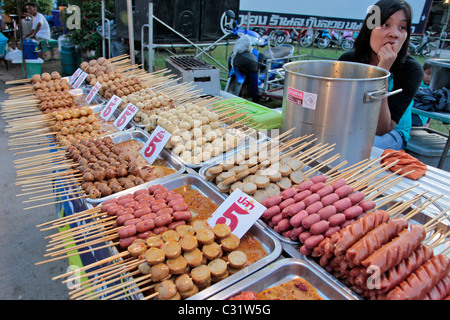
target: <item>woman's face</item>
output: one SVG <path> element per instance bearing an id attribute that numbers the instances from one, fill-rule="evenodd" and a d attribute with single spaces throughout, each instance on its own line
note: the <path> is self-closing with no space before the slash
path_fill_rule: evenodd
<path id="1" fill-rule="evenodd" d="M 405 12 L 403 10 L 399 10 L 392 15 L 383 25 L 376 27 L 372 30 L 370 38 L 370 45 L 374 53 L 377 54 L 381 48 L 389 44 L 395 49 L 397 54 L 400 51 L 406 39 L 408 34 L 407 29 L 407 20 Z"/>

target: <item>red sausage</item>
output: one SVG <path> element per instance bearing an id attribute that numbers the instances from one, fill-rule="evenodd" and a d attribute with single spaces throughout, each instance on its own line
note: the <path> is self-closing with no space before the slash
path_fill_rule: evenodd
<path id="1" fill-rule="evenodd" d="M 190 211 L 188 210 L 186 211 L 177 211 L 173 213 L 173 218 L 178 221 L 180 220 L 187 221 L 191 219 L 192 217 L 192 215 Z"/>
<path id="2" fill-rule="evenodd" d="M 140 220 L 151 219 L 155 219 L 156 217 L 156 213 L 150 212 L 152 213 L 150 213 L 143 215 L 139 218 Z"/>
<path id="3" fill-rule="evenodd" d="M 310 231 L 304 231 L 299 234 L 299 240 L 301 243 L 305 243 L 305 242 L 311 235 Z"/>
<path id="4" fill-rule="evenodd" d="M 155 226 L 154 220 L 150 219 L 145 219 L 147 220 L 142 220 L 136 224 L 136 230 L 141 233 L 144 232 L 148 231 L 154 228 Z"/>
<path id="5" fill-rule="evenodd" d="M 169 202 L 176 199 L 183 198 L 183 196 L 181 194 L 175 193 L 170 195 L 166 198 L 167 203 L 168 202 Z"/>
<path id="6" fill-rule="evenodd" d="M 273 206 L 281 204 L 282 198 L 280 195 L 276 195 L 268 198 L 262 201 L 261 203 L 264 207 L 269 208 Z"/>
<path id="7" fill-rule="evenodd" d="M 325 175 L 317 175 L 310 178 L 310 179 L 314 184 L 322 182 L 326 182 L 327 178 Z"/>
<path id="8" fill-rule="evenodd" d="M 129 224 L 134 224 L 134 225 L 141 221 L 139 218 L 133 218 L 135 219 L 130 219 L 125 221 L 123 225 L 124 226 L 131 225 Z"/>
<path id="9" fill-rule="evenodd" d="M 301 183 L 296 187 L 299 193 L 300 192 L 305 190 L 309 190 L 309 188 L 315 183 L 310 180 L 306 180 Z"/>
<path id="10" fill-rule="evenodd" d="M 131 201 L 127 203 L 126 203 L 123 205 L 125 209 L 126 208 L 133 208 L 138 204 L 140 203 L 134 200 L 132 201 Z"/>
<path id="11" fill-rule="evenodd" d="M 123 238 L 119 240 L 119 245 L 121 249 L 127 249 L 136 239 L 136 237 L 135 236 L 131 236 L 133 237 Z"/>
<path id="12" fill-rule="evenodd" d="M 153 194 L 156 198 L 156 195 L 170 191 L 165 187 L 161 187 L 163 188 L 160 188 L 154 191 Z"/>
<path id="13" fill-rule="evenodd" d="M 160 184 L 157 185 L 154 185 L 149 187 L 148 190 L 149 190 L 149 194 L 153 194 L 154 191 L 159 189 L 164 187 Z"/>
<path id="14" fill-rule="evenodd" d="M 289 219 L 285 218 L 285 219 L 280 220 L 276 227 L 278 228 L 278 232 L 284 232 L 292 228 L 289 222 Z"/>
<path id="15" fill-rule="evenodd" d="M 147 193 L 143 193 L 145 194 L 140 194 L 135 196 L 134 199 L 134 200 L 139 202 L 140 201 L 143 199 L 153 197 L 151 196 Z M 148 189 L 143 189 L 146 190 Z"/>
<path id="16" fill-rule="evenodd" d="M 149 208 L 150 209 L 149 205 L 144 203 L 137 203 L 134 207 L 134 209 L 135 211 L 141 209 L 145 208 Z"/>
<path id="17" fill-rule="evenodd" d="M 117 202 L 118 202 L 124 199 L 133 198 L 133 195 L 131 193 L 127 193 L 129 194 L 122 195 L 118 197 L 117 198 Z"/>
<path id="18" fill-rule="evenodd" d="M 297 202 L 301 201 L 312 194 L 313 193 L 309 190 L 306 190 L 302 191 L 296 194 L 294 197 L 295 202 Z"/>
<path id="19" fill-rule="evenodd" d="M 135 235 L 137 231 L 136 226 L 133 224 L 125 226 L 123 226 L 119 227 L 117 230 L 120 238 L 127 238 Z"/>
<path id="20" fill-rule="evenodd" d="M 133 214 L 134 213 L 134 209 L 132 208 L 124 208 L 122 209 L 121 209 L 116 212 L 116 216 L 119 217 L 123 215 L 129 214 Z"/>
<path id="21" fill-rule="evenodd" d="M 100 210 L 101 208 L 101 212 L 106 213 L 104 212 L 108 212 L 108 208 L 111 207 L 117 206 L 117 204 L 115 203 L 109 203 L 107 204 L 102 204 Z"/>
<path id="22" fill-rule="evenodd" d="M 293 198 L 289 198 L 283 201 L 279 204 L 280 209 L 282 210 L 288 206 L 295 203 L 295 200 Z"/>
<path id="23" fill-rule="evenodd" d="M 163 193 L 159 193 L 154 195 L 155 199 L 164 199 L 164 201 L 167 197 L 168 196 L 170 195 L 169 192 L 161 192 Z"/>
<path id="24" fill-rule="evenodd" d="M 351 207 L 352 205 L 351 200 L 347 197 L 345 197 L 333 203 L 333 206 L 335 206 L 338 213 L 341 213 L 345 211 L 346 209 Z"/>
<path id="25" fill-rule="evenodd" d="M 290 238 L 295 241 L 299 241 L 299 234 L 303 232 L 304 231 L 305 231 L 303 227 L 299 226 L 301 227 L 296 227 L 292 229 L 291 228 Z"/>
<path id="26" fill-rule="evenodd" d="M 337 210 L 336 209 L 333 205 L 329 205 L 325 207 L 324 207 L 317 212 L 322 220 L 326 220 L 330 217 L 336 214 Z"/>
<path id="27" fill-rule="evenodd" d="M 279 221 L 281 221 L 283 218 L 281 213 L 280 213 L 276 215 L 275 215 L 271 218 L 271 222 L 275 225 L 277 225 Z"/>
<path id="28" fill-rule="evenodd" d="M 329 205 L 331 205 L 338 200 L 339 200 L 339 196 L 337 194 L 333 193 L 332 193 L 328 195 L 323 197 L 321 200 L 321 201 L 324 206 L 325 207 Z"/>
<path id="29" fill-rule="evenodd" d="M 340 226 L 335 226 L 331 227 L 330 225 L 330 227 L 324 234 L 324 235 L 326 238 L 330 238 L 332 235 L 333 234 L 337 232 L 341 229 Z"/>
<path id="30" fill-rule="evenodd" d="M 304 202 L 299 202 L 292 204 L 284 208 L 281 213 L 282 213 L 284 218 L 291 217 L 298 213 L 300 211 L 305 209 L 305 205 Z"/>
<path id="31" fill-rule="evenodd" d="M 367 212 L 374 209 L 376 207 L 376 203 L 374 201 L 370 200 L 362 200 L 358 205 L 362 208 L 364 212 Z"/>
<path id="32" fill-rule="evenodd" d="M 316 213 L 314 213 L 310 215 L 302 220 L 302 225 L 305 229 L 309 229 L 313 224 L 321 220 L 319 215 Z"/>
<path id="33" fill-rule="evenodd" d="M 113 198 L 106 200 L 102 203 L 102 207 L 103 205 L 114 204 L 112 203 L 117 204 L 117 200 L 118 202 L 117 198 Z"/>
<path id="34" fill-rule="evenodd" d="M 150 203 L 151 206 L 155 205 L 166 204 L 166 203 L 165 199 L 156 199 L 151 202 Z"/>
<path id="35" fill-rule="evenodd" d="M 167 208 L 167 206 L 164 202 L 164 204 L 156 204 L 151 206 L 151 211 L 153 212 L 157 212 L 162 209 Z"/>
<path id="36" fill-rule="evenodd" d="M 290 238 L 291 230 L 293 229 L 288 229 L 290 230 L 287 230 L 283 232 L 282 231 L 282 236 L 287 237 L 285 238 Z"/>
<path id="37" fill-rule="evenodd" d="M 302 245 L 299 250 L 300 253 L 304 255 L 310 255 L 312 252 L 313 251 L 305 246 L 307 245 Z"/>
<path id="38" fill-rule="evenodd" d="M 119 226 L 122 226 L 126 220 L 134 219 L 135 218 L 133 214 L 129 213 L 130 214 L 125 214 L 118 217 L 116 221 Z"/>
<path id="39" fill-rule="evenodd" d="M 156 215 L 157 217 L 163 215 L 169 214 L 170 216 L 174 211 L 174 209 L 167 207 L 168 208 L 164 208 L 156 212 Z"/>
<path id="40" fill-rule="evenodd" d="M 295 188 L 289 188 L 285 190 L 281 193 L 281 196 L 284 198 L 282 199 L 286 199 L 294 197 L 297 193 L 297 189 Z"/>
<path id="41" fill-rule="evenodd" d="M 328 221 L 324 220 L 322 220 L 315 223 L 311 226 L 310 231 L 312 235 L 316 235 L 321 234 L 325 232 L 329 229 L 329 225 Z"/>
<path id="42" fill-rule="evenodd" d="M 170 214 L 166 214 L 158 216 L 154 219 L 155 228 L 156 227 L 166 226 L 172 222 L 172 215 Z"/>
<path id="43" fill-rule="evenodd" d="M 184 199 L 181 197 L 179 198 L 177 198 L 172 200 L 168 202 L 168 206 L 171 207 L 172 207 L 177 204 L 184 203 Z M 167 199 L 166 200 L 167 202 Z"/>
<path id="44" fill-rule="evenodd" d="M 339 226 L 342 230 L 344 228 L 355 221 L 354 219 L 349 219 L 351 220 L 346 220 L 344 223 Z"/>
<path id="45" fill-rule="evenodd" d="M 133 194 L 133 195 L 135 198 L 140 195 L 149 195 L 149 193 L 148 189 L 142 189 L 135 191 Z"/>
<path id="46" fill-rule="evenodd" d="M 108 212 L 107 210 L 108 215 L 112 216 L 116 215 L 118 211 L 124 209 L 123 206 L 116 205 L 114 206 L 108 206 Z"/>
<path id="47" fill-rule="evenodd" d="M 311 186 L 309 190 L 313 193 L 317 193 L 317 191 L 318 191 L 324 187 L 325 187 L 325 183 L 323 182 L 318 182 Z"/>
<path id="48" fill-rule="evenodd" d="M 189 208 L 187 204 L 183 202 L 184 203 L 180 203 L 173 206 L 173 211 L 184 211 L 189 210 Z"/>
<path id="49" fill-rule="evenodd" d="M 168 227 L 164 225 L 160 227 L 158 227 L 153 229 L 152 232 L 155 234 L 159 234 L 163 232 L 168 229 Z"/>
<path id="50" fill-rule="evenodd" d="M 168 225 L 168 229 L 173 230 L 175 230 L 177 226 L 181 225 L 185 225 L 187 223 L 183 220 L 178 220 L 180 221 L 175 221 L 171 223 Z"/>
<path id="51" fill-rule="evenodd" d="M 314 193 L 302 200 L 305 204 L 306 208 L 307 207 L 312 204 L 320 200 L 320 196 L 318 194 Z"/>
<path id="52" fill-rule="evenodd" d="M 263 215 L 262 213 L 262 218 L 265 219 L 270 219 L 275 215 L 280 213 L 281 211 L 278 205 L 273 205 L 275 206 L 270 207 L 264 211 Z"/>
<path id="53" fill-rule="evenodd" d="M 139 203 L 145 204 L 149 204 L 154 201 L 154 197 L 153 196 L 149 196 L 147 197 L 141 198 L 139 201 Z"/>
<path id="54" fill-rule="evenodd" d="M 340 187 L 334 191 L 339 197 L 341 199 L 348 196 L 352 193 L 354 192 L 354 188 L 349 185 L 345 185 Z"/>
<path id="55" fill-rule="evenodd" d="M 151 235 L 154 233 L 152 231 L 148 231 L 146 232 L 138 233 L 136 234 L 136 238 L 141 239 L 146 239 Z"/>
<path id="56" fill-rule="evenodd" d="M 343 213 L 347 219 L 352 219 L 357 217 L 363 213 L 363 209 L 359 206 L 357 205 L 355 205 L 351 207 L 346 209 Z"/>
<path id="57" fill-rule="evenodd" d="M 313 249 L 320 244 L 320 243 L 324 238 L 325 237 L 321 234 L 317 235 L 312 235 L 305 240 L 304 244 L 307 248 L 312 249 Z"/>
<path id="58" fill-rule="evenodd" d="M 328 219 L 329 224 L 333 227 L 341 225 L 344 221 L 345 223 L 346 218 L 345 214 L 341 213 L 337 213 L 337 214 L 330 216 Z"/>
<path id="59" fill-rule="evenodd" d="M 117 204 L 120 205 L 124 206 L 126 204 L 130 202 L 134 201 L 134 199 L 132 195 L 129 196 L 124 198 L 123 198 L 119 200 L 118 200 Z"/>
<path id="60" fill-rule="evenodd" d="M 150 208 L 146 207 L 148 208 L 145 208 L 139 209 L 134 212 L 134 216 L 138 218 L 142 217 L 143 216 L 152 212 Z"/>
<path id="61" fill-rule="evenodd" d="M 347 197 L 351 198 L 350 199 L 353 205 L 357 204 L 364 200 L 365 196 L 364 192 L 358 191 L 354 193 L 353 193 Z"/>
<path id="62" fill-rule="evenodd" d="M 300 211 L 290 219 L 290 224 L 295 228 L 301 227 L 302 224 L 302 220 L 308 216 L 308 213 L 305 211 L 307 210 L 302 210 Z"/>
<path id="63" fill-rule="evenodd" d="M 324 187 L 317 191 L 317 193 L 322 199 L 325 195 L 326 196 L 334 192 L 334 190 L 332 186 L 326 185 Z"/>
<path id="64" fill-rule="evenodd" d="M 336 180 L 336 181 L 332 183 L 332 186 L 334 190 L 338 189 L 338 188 L 347 184 L 347 181 L 344 179 L 340 179 Z"/>
<path id="65" fill-rule="evenodd" d="M 308 213 L 309 214 L 317 213 L 319 210 L 323 208 L 323 205 L 321 201 L 318 201 L 306 207 L 306 209 L 305 209 Z"/>

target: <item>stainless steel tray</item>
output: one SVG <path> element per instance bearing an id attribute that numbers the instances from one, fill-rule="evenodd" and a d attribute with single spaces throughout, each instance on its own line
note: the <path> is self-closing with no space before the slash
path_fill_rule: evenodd
<path id="1" fill-rule="evenodd" d="M 253 235 L 262 245 L 268 254 L 267 256 L 223 280 L 212 285 L 186 300 L 204 300 L 244 278 L 276 260 L 281 254 L 282 250 L 282 246 L 278 239 L 265 231 L 259 224 L 254 224 L 249 230 Z M 130 189 L 125 193 L 132 193 L 138 190 L 143 189 L 156 184 L 160 184 L 170 190 L 172 190 L 185 185 L 189 185 L 200 192 L 205 196 L 212 200 L 215 204 L 220 205 L 226 198 L 221 194 L 213 189 L 197 174 L 182 174 L 184 175 L 169 178 L 162 181 L 152 181 Z M 112 255 L 119 253 L 114 246 L 111 250 Z M 93 204 L 88 204 L 88 208 L 92 208 Z"/>
<path id="2" fill-rule="evenodd" d="M 69 92 L 70 93 L 74 96 L 83 96 L 81 95 L 87 96 L 89 93 L 91 89 L 91 86 L 81 86 L 83 87 L 72 89 L 70 89 Z M 90 106 L 97 105 L 103 105 L 106 103 L 106 99 L 101 96 L 99 95 L 101 94 L 96 94 L 91 102 Z"/>
<path id="3" fill-rule="evenodd" d="M 143 184 L 141 186 L 147 185 L 150 183 L 157 184 L 166 179 L 175 176 L 177 176 L 185 172 L 185 166 L 179 161 L 171 156 L 171 155 L 167 150 L 163 149 L 158 158 L 165 160 L 168 167 L 176 170 L 176 172 L 168 175 L 164 177 L 153 180 Z M 131 140 L 136 140 L 145 144 L 150 136 L 146 133 L 140 130 L 129 131 L 121 132 L 116 134 L 110 135 L 111 138 L 115 144 Z M 128 189 L 122 191 L 109 196 L 95 199 L 86 198 L 86 202 L 91 203 L 100 203 L 108 199 L 120 196 L 121 195 L 126 194 L 139 187 L 140 186 L 135 186 L 135 187 Z"/>
<path id="4" fill-rule="evenodd" d="M 314 266 L 303 260 L 290 258 L 284 258 L 276 261 L 253 274 L 236 283 L 215 295 L 210 297 L 209 300 L 226 300 L 245 291 L 249 291 L 260 292 L 270 287 L 278 285 L 298 277 L 303 278 L 316 288 L 320 296 L 325 300 L 354 300 L 357 298 L 347 292 L 326 277 L 323 277 L 319 270 Z"/>

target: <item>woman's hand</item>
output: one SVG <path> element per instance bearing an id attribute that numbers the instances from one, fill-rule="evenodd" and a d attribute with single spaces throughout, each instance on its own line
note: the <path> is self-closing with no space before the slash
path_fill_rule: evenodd
<path id="1" fill-rule="evenodd" d="M 398 47 L 397 44 L 387 44 L 381 48 L 378 53 L 378 56 L 379 62 L 377 66 L 383 68 L 387 70 L 390 70 L 397 57 L 398 49 L 397 51 Z"/>

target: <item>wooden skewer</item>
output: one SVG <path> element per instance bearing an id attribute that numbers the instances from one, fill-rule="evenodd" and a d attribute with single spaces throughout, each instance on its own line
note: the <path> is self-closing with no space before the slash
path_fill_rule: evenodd
<path id="1" fill-rule="evenodd" d="M 432 204 L 438 200 L 443 197 L 442 193 L 441 195 L 437 197 L 434 199 L 430 198 L 419 207 L 411 211 L 411 212 L 404 216 L 404 219 L 408 220 L 410 219 L 420 212 L 421 212 L 427 208 L 428 206 Z"/>
<path id="2" fill-rule="evenodd" d="M 429 221 L 425 224 L 423 226 L 427 232 L 430 230 L 431 230 L 442 220 L 448 218 L 445 214 L 450 208 L 450 207 L 448 207 L 444 210 L 437 216 L 433 219 Z"/>
<path id="3" fill-rule="evenodd" d="M 407 193 L 412 189 L 418 185 L 414 185 L 416 186 L 411 186 L 405 189 L 386 196 L 376 199 L 377 204 L 375 208 L 376 209 L 377 209 L 387 204 L 393 200 L 401 197 Z M 383 193 L 381 192 L 377 192 L 371 197 L 367 198 L 367 199 L 376 201 L 375 200 L 375 198 L 381 194 Z"/>
<path id="4" fill-rule="evenodd" d="M 72 251 L 81 249 L 95 245 L 100 243 L 107 242 L 111 240 L 118 238 L 118 234 L 116 232 L 115 234 L 108 236 L 101 237 L 100 239 L 92 240 L 82 244 L 67 248 L 54 252 L 52 252 L 44 254 L 44 257 L 53 257 L 66 254 L 67 253 Z M 109 247 L 112 244 L 108 244 Z"/>
<path id="5" fill-rule="evenodd" d="M 88 215 L 94 214 L 100 212 L 101 208 L 102 207 L 96 207 L 89 209 L 78 212 L 71 215 L 61 217 L 44 223 L 35 226 L 38 228 L 48 225 L 53 224 L 58 224 L 62 222 L 63 221 L 68 221 L 82 217 Z"/>
<path id="6" fill-rule="evenodd" d="M 115 300 L 122 299 L 131 295 L 135 293 L 131 290 L 136 288 L 137 287 L 144 285 L 152 281 L 151 279 L 147 279 L 151 277 L 151 274 L 149 274 L 141 277 L 135 281 L 127 281 L 128 284 L 131 284 L 136 283 L 125 290 L 130 293 L 126 294 L 122 294 L 124 295 L 120 296 L 119 295 L 123 292 L 119 291 L 113 294 L 100 298 L 100 300 L 111 299 L 118 296 L 119 296 L 117 299 L 113 299 Z M 154 287 L 157 284 L 153 284 Z"/>
<path id="7" fill-rule="evenodd" d="M 82 196 L 69 198 L 65 200 L 56 201 L 39 205 L 34 206 L 25 208 L 23 209 L 25 210 L 36 209 L 34 208 L 41 207 L 51 205 L 58 203 L 61 203 L 78 199 L 80 199 L 88 197 L 88 195 L 84 195 L 86 196 Z"/>

